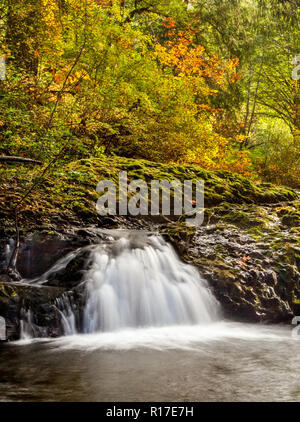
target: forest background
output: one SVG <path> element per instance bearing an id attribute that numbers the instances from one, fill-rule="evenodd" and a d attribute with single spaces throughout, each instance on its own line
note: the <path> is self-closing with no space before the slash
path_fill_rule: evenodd
<path id="1" fill-rule="evenodd" d="M 296 188 L 300 187 L 300 98 L 299 83 L 291 74 L 297 63 L 292 64 L 293 57 L 300 55 L 300 0 L 196 0 L 192 1 L 172 0 L 0 0 L 0 54 L 6 61 L 6 78 L 0 82 L 0 161 L 6 165 L 1 170 L 2 189 L 11 186 L 17 175 L 31 181 L 40 176 L 40 172 L 52 166 L 63 169 L 64 164 L 87 158 L 119 156 L 168 163 L 192 164 L 208 170 L 225 170 L 240 173 L 254 180 L 282 184 Z M 44 166 L 27 165 L 24 158 Z"/>

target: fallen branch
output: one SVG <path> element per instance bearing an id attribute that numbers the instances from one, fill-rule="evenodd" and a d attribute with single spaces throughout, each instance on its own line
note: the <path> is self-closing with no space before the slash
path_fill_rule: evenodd
<path id="1" fill-rule="evenodd" d="M 0 154 L 0 162 L 19 162 L 30 163 L 35 164 L 42 165 L 42 162 L 38 160 L 28 158 L 13 156 L 1 156 Z"/>

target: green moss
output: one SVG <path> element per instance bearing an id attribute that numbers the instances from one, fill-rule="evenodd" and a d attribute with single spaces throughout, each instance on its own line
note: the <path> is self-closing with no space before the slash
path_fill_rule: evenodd
<path id="1" fill-rule="evenodd" d="M 282 218 L 282 223 L 287 226 L 291 227 L 292 226 L 296 226 L 300 227 L 300 212 L 295 211 L 283 215 Z"/>
<path id="2" fill-rule="evenodd" d="M 166 235 L 173 243 L 175 243 L 182 240 L 186 241 L 190 239 L 195 235 L 196 231 L 196 227 L 192 226 L 189 226 L 184 223 L 177 222 L 177 223 L 170 224 L 166 227 L 162 227 L 160 230 L 162 234 Z"/>
<path id="3" fill-rule="evenodd" d="M 156 163 L 143 160 L 129 159 L 115 156 L 108 158 L 82 159 L 56 169 L 44 177 L 43 181 L 27 199 L 24 203 L 23 211 L 20 217 L 20 222 L 30 219 L 37 224 L 43 224 L 44 220 L 64 213 L 67 220 L 74 219 L 87 220 L 96 222 L 96 214 L 95 203 L 98 197 L 96 186 L 100 180 L 109 179 L 118 184 L 119 171 L 127 171 L 129 181 L 136 179 L 146 180 L 150 188 L 151 179 L 171 181 L 177 179 L 182 183 L 186 180 L 205 180 L 205 208 L 237 204 L 259 204 L 276 203 L 299 198 L 296 192 L 288 188 L 266 184 L 257 184 L 240 175 L 231 173 L 227 171 L 208 171 L 195 166 Z M 7 194 L 0 197 L 0 216 L 13 223 L 13 212 L 14 206 L 18 199 L 28 188 L 26 172 L 12 168 L 13 175 L 8 171 L 1 174 L 1 184 L 8 186 L 6 190 Z M 245 215 L 229 215 L 228 220 L 239 226 L 250 227 L 256 225 L 263 226 L 264 222 L 258 216 L 249 218 Z M 298 222 L 298 214 L 292 217 L 294 222 Z M 13 189 L 9 189 L 9 183 L 14 183 Z M 285 216 L 285 223 L 289 221 Z"/>
<path id="4" fill-rule="evenodd" d="M 263 218 L 241 210 L 233 210 L 224 216 L 225 221 L 231 222 L 239 227 L 244 228 L 259 227 L 260 229 L 265 228 L 266 228 L 266 223 L 264 219 Z"/>
<path id="5" fill-rule="evenodd" d="M 12 286 L 9 285 L 4 282 L 1 282 L 0 280 L 0 298 L 2 297 L 13 298 L 18 296 L 17 290 Z"/>

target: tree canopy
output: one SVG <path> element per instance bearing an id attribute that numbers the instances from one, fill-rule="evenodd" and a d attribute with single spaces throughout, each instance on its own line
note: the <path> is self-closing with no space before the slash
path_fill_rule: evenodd
<path id="1" fill-rule="evenodd" d="M 275 182 L 299 186 L 300 150 L 299 82 L 292 79 L 292 58 L 300 54 L 299 1 L 249 0 L 169 0 L 165 1 L 131 0 L 0 0 L 0 55 L 5 57 L 7 66 L 6 80 L 0 82 L 0 153 L 4 156 L 18 156 L 48 163 L 52 160 L 71 161 L 82 158 L 110 155 L 148 159 L 153 161 L 195 164 L 207 169 L 224 169 Z"/>

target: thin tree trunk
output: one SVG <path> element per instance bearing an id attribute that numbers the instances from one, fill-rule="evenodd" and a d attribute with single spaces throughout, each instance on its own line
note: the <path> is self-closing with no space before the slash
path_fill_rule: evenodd
<path id="1" fill-rule="evenodd" d="M 246 147 L 249 143 L 249 138 L 252 126 L 255 113 L 256 106 L 257 102 L 259 85 L 260 85 L 262 72 L 262 66 L 263 68 L 265 50 L 263 50 L 263 54 L 262 54 L 260 66 L 257 83 L 256 86 L 255 94 L 253 104 L 251 115 L 248 127 L 247 133 L 247 137 L 245 140 L 245 144 L 244 144 Z"/>
<path id="2" fill-rule="evenodd" d="M 0 156 L 0 162 L 20 162 L 24 163 L 33 164 L 42 165 L 42 163 L 41 161 L 28 158 L 13 156 Z"/>

